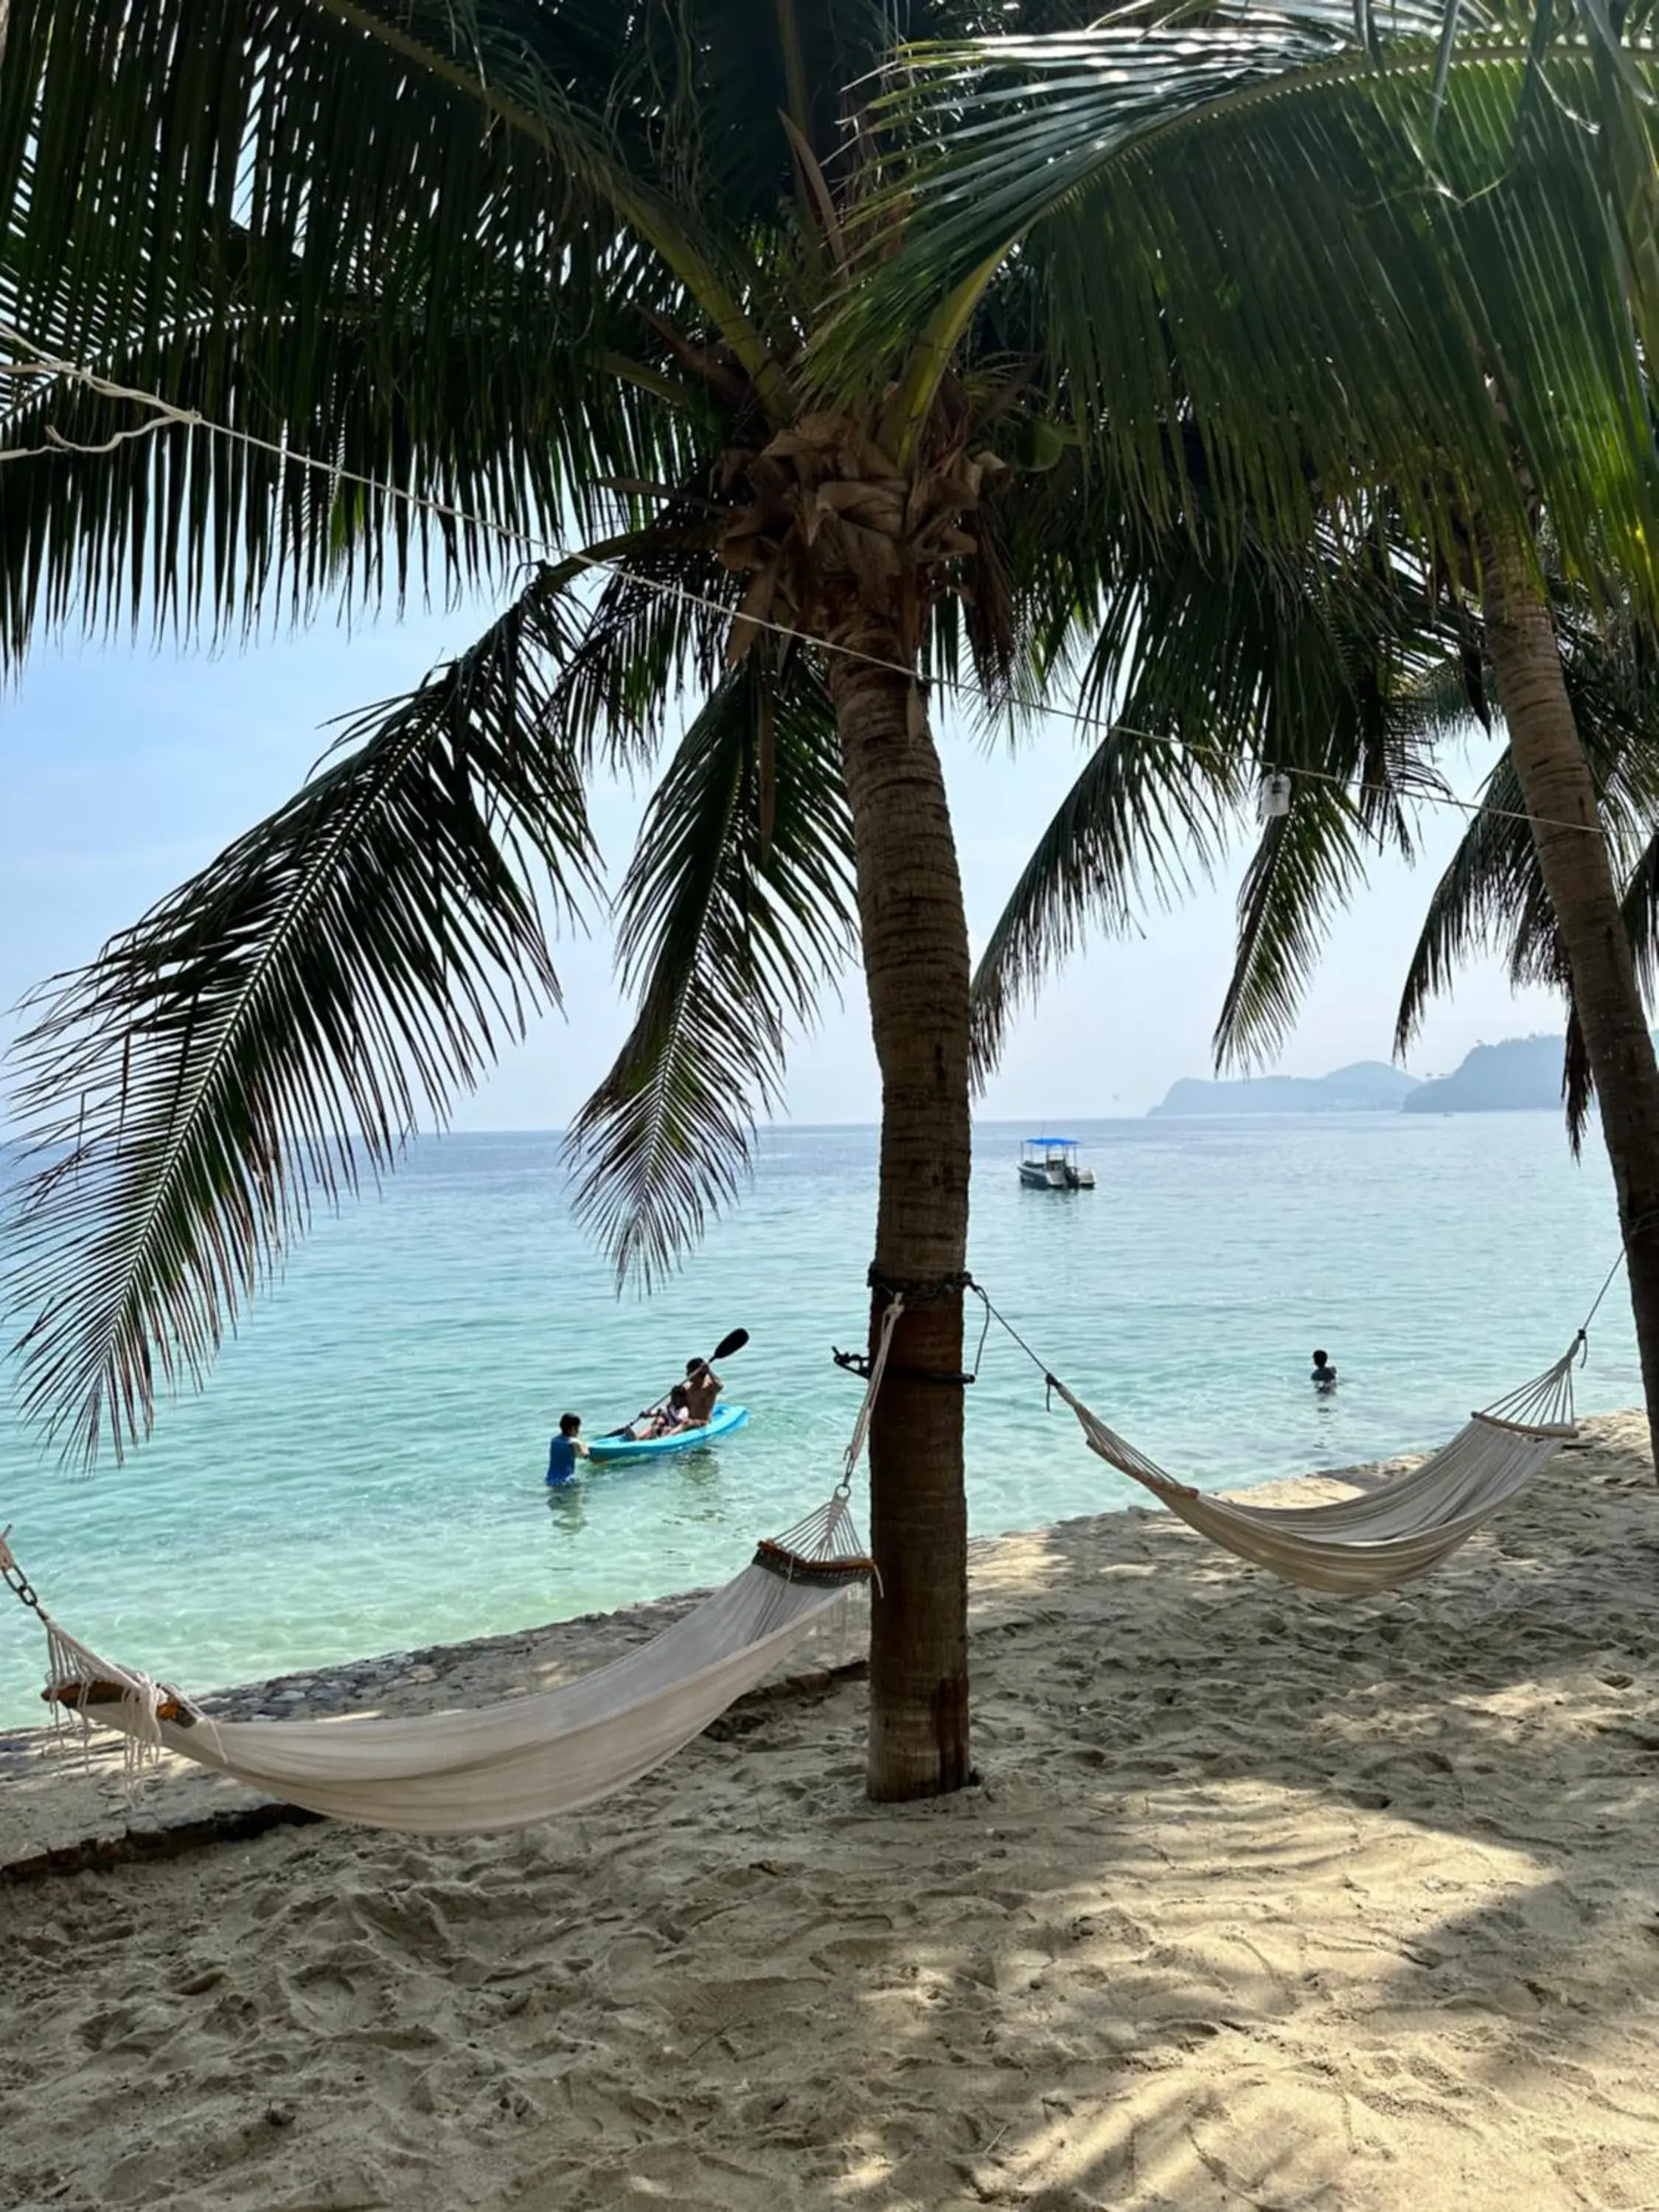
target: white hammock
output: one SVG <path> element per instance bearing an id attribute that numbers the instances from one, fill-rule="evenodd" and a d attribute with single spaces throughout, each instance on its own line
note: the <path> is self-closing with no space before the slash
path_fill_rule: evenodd
<path id="1" fill-rule="evenodd" d="M 367 1826 L 426 1833 L 483 1833 L 529 1826 L 618 1790 L 669 1759 L 769 1672 L 874 1572 L 847 1504 L 903 1300 L 896 1298 L 884 1311 L 878 1344 L 836 1491 L 823 1506 L 776 1539 L 763 1540 L 748 1568 L 647 1644 L 567 1685 L 471 1710 L 407 1717 L 320 1721 L 217 1722 L 170 1687 L 108 1661 L 64 1630 L 46 1610 L 0 1534 L 0 1576 L 41 1619 L 48 1638 L 48 1698 L 87 1724 L 100 1720 L 129 1736 L 129 1767 L 166 1749 L 260 1790 L 325 1814 Z"/>
<path id="2" fill-rule="evenodd" d="M 0 1574 L 40 1616 L 49 1637 L 49 1696 L 86 1723 L 99 1719 L 126 1733 L 135 1759 L 166 1748 L 249 1785 L 326 1814 L 369 1826 L 426 1832 L 486 1832 L 531 1826 L 620 1789 L 671 1757 L 772 1668 L 872 1572 L 846 1502 L 902 1302 L 890 1304 L 846 1461 L 846 1477 L 825 1506 L 778 1539 L 762 1543 L 750 1566 L 648 1644 L 568 1685 L 470 1711 L 327 1722 L 217 1722 L 168 1687 L 111 1662 L 69 1634 L 45 1610 L 0 1536 Z M 1397 1585 L 1435 1566 L 1522 1487 L 1572 1435 L 1571 1376 L 1578 1346 L 1535 1381 L 1479 1414 L 1431 1460 L 1365 1496 L 1310 1508 L 1273 1508 L 1221 1501 L 1177 1482 L 1115 1433 L 1050 1374 L 1048 1382 L 1075 1412 L 1091 1448 L 1211 1540 L 1288 1579 L 1317 1589 L 1357 1595 Z"/>
<path id="3" fill-rule="evenodd" d="M 748 1568 L 647 1645 L 567 1685 L 465 1711 L 337 1721 L 218 1722 L 170 1688 L 98 1656 L 37 1607 L 49 1635 L 49 1698 L 65 1709 L 125 1731 L 139 1759 L 164 1748 L 263 1791 L 344 1820 L 419 1832 L 486 1832 L 528 1826 L 623 1788 L 679 1751 L 737 1698 L 754 1687 L 872 1571 L 841 1492 L 784 1536 L 763 1543 Z M 15 1559 L 0 1538 L 0 1567 L 17 1577 Z"/>
<path id="4" fill-rule="evenodd" d="M 1472 1418 L 1451 1441 L 1421 1465 L 1356 1498 L 1309 1507 L 1270 1507 L 1221 1500 L 1177 1481 L 1109 1428 L 1051 1374 L 1047 1382 L 1076 1414 L 1091 1449 L 1211 1540 L 1291 1582 L 1337 1595 L 1360 1595 L 1397 1586 L 1434 1568 L 1527 1484 L 1577 1431 L 1572 1420 L 1571 1374 L 1582 1338 L 1565 1356 L 1534 1381 Z"/>

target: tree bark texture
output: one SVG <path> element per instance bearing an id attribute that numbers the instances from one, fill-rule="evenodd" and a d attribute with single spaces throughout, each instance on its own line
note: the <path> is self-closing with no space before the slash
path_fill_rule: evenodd
<path id="1" fill-rule="evenodd" d="M 1595 783 L 1576 726 L 1550 610 L 1521 546 L 1490 539 L 1482 547 L 1481 580 L 1487 648 L 1547 892 L 1565 946 L 1616 1188 L 1651 1437 L 1659 1444 L 1659 1071 L 1602 830 Z"/>
<path id="2" fill-rule="evenodd" d="M 909 1286 L 870 1431 L 871 1539 L 880 1583 L 872 1600 L 867 1785 L 872 1798 L 889 1802 L 952 1791 L 970 1779 L 963 1388 L 904 1372 L 908 1368 L 957 1376 L 963 1353 L 960 1274 L 966 1263 L 969 1168 L 969 962 L 964 908 L 942 771 L 918 686 L 903 674 L 831 653 L 829 672 L 854 822 L 858 900 L 873 1040 L 882 1079 L 883 1114 L 871 1350 L 887 1302 L 882 1281 Z M 909 659 L 896 630 L 862 621 L 844 641 L 881 659 Z"/>

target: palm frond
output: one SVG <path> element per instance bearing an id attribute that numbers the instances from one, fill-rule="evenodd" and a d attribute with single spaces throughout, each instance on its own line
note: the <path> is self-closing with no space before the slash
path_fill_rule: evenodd
<path id="1" fill-rule="evenodd" d="M 1390 846 L 1408 860 L 1415 852 L 1413 803 L 1444 795 L 1445 785 L 1431 757 L 1439 729 L 1425 714 L 1425 674 L 1433 667 L 1434 631 L 1411 575 L 1395 569 L 1358 577 L 1339 562 L 1331 574 L 1279 606 L 1263 642 L 1261 751 L 1264 767 L 1291 772 L 1290 813 L 1267 820 L 1240 891 L 1237 957 L 1213 1040 L 1218 1064 L 1243 1066 L 1270 1060 L 1289 1036 L 1334 915 L 1364 878 L 1369 856 Z"/>
<path id="2" fill-rule="evenodd" d="M 1433 891 L 1408 967 L 1395 1025 L 1394 1052 L 1402 1057 L 1418 1034 L 1431 999 L 1449 992 L 1462 966 L 1504 939 L 1506 927 L 1528 884 L 1537 878 L 1536 856 L 1518 783 L 1507 748 L 1483 783 L 1480 801 Z"/>
<path id="3" fill-rule="evenodd" d="M 1382 556 L 1359 563 L 1327 541 L 1295 562 L 1257 543 L 1235 562 L 1186 532 L 1140 530 L 1119 579 L 1090 572 L 1079 549 L 1066 550 L 1073 605 L 1031 624 L 1060 665 L 1082 625 L 1079 597 L 1098 626 L 1077 675 L 1085 716 L 1116 715 L 1113 733 L 1058 813 L 1000 921 L 975 978 L 978 1064 L 982 1075 L 1001 1047 L 1010 1011 L 1079 940 L 1087 915 L 1121 928 L 1148 884 L 1162 897 L 1214 863 L 1265 770 L 1299 771 L 1296 833 L 1269 832 L 1244 896 L 1240 962 L 1216 1042 L 1223 1060 L 1269 1048 L 1289 1022 L 1298 984 L 1334 904 L 1355 880 L 1358 842 L 1412 849 L 1409 802 L 1443 788 L 1428 756 L 1415 689 L 1436 629 L 1416 575 Z M 1176 774 L 1182 781 L 1178 806 L 1163 816 Z M 1322 835 L 1333 841 L 1322 860 L 1315 849 Z"/>
<path id="4" fill-rule="evenodd" d="M 532 316 L 550 295 L 549 271 L 569 268 L 600 203 L 591 184 L 609 153 L 595 108 L 604 97 L 620 25 L 596 0 L 566 0 L 558 10 L 447 5 L 447 0 L 318 0 L 295 7 L 167 0 L 11 0 L 0 124 L 0 298 L 40 344 L 77 361 L 160 333 L 185 313 L 261 319 L 367 294 L 425 309 L 422 325 L 386 332 L 377 374 L 417 384 L 428 364 L 422 330 L 444 375 L 483 296 Z M 538 15 L 546 53 L 539 57 L 523 34 Z M 481 333 L 477 365 L 488 368 L 487 337 Z"/>
<path id="5" fill-rule="evenodd" d="M 1145 736 L 1138 726 L 1114 727 L 1098 744 L 1039 840 L 989 936 L 973 977 L 973 1060 L 976 1079 L 982 1084 L 1000 1058 L 1015 1014 L 1083 943 L 1091 926 L 1118 933 L 1130 926 L 1138 904 L 1148 895 L 1167 902 L 1190 882 L 1193 871 L 1207 871 L 1219 853 L 1228 816 L 1242 799 L 1245 777 L 1219 750 L 1164 744 Z"/>
<path id="6" fill-rule="evenodd" d="M 637 512 L 605 507 L 607 483 L 678 482 L 713 459 L 708 409 L 661 372 L 658 324 L 743 343 L 761 373 L 716 221 L 694 203 L 675 207 L 651 177 L 660 115 L 633 78 L 635 11 L 568 0 L 551 10 L 523 0 L 319 0 L 288 9 L 189 0 L 16 0 L 0 106 L 0 324 L 21 335 L 0 370 L 0 453 L 8 453 L 1 636 L 14 656 L 39 615 L 61 621 L 72 599 L 94 624 L 141 605 L 185 628 L 204 602 L 220 625 L 270 617 L 279 588 L 303 614 L 320 591 L 402 592 L 413 574 L 454 591 L 483 574 L 496 580 L 568 529 L 588 537 Z M 145 410 L 31 371 L 32 354 L 161 398 L 233 434 L 157 426 Z M 410 507 L 415 500 L 479 517 L 479 526 Z"/>
<path id="7" fill-rule="evenodd" d="M 1273 7 L 1229 5 L 1170 18 L 1133 6 L 1073 37 L 987 40 L 911 52 L 884 114 L 922 150 L 887 210 L 906 234 L 823 342 L 828 374 L 844 374 L 997 251 L 1018 253 L 1046 302 L 1048 356 L 1085 438 L 1156 517 L 1177 518 L 1189 495 L 1167 464 L 1179 424 L 1195 425 L 1217 514 L 1301 544 L 1318 515 L 1364 483 L 1389 479 L 1414 532 L 1443 544 L 1469 511 L 1520 514 L 1514 452 L 1554 517 L 1564 561 L 1587 578 L 1610 557 L 1649 586 L 1659 495 L 1621 252 L 1609 230 L 1599 143 L 1596 65 L 1565 10 L 1535 56 L 1531 9 L 1471 5 L 1436 116 L 1439 6 L 1376 12 L 1379 66 L 1345 0 L 1285 0 Z M 1644 83 L 1659 83 L 1659 57 L 1645 24 L 1625 52 Z M 1547 83 L 1516 137 L 1525 87 Z"/>
<path id="8" fill-rule="evenodd" d="M 1288 813 L 1267 822 L 1239 891 L 1237 952 L 1215 1032 L 1214 1048 L 1218 1066 L 1243 1066 L 1273 1056 L 1291 1034 L 1333 912 L 1363 877 L 1370 840 L 1358 805 L 1348 793 L 1332 784 L 1303 782 L 1294 793 Z"/>
<path id="9" fill-rule="evenodd" d="M 1566 989 L 1567 1013 L 1562 1086 L 1564 1111 L 1571 1149 L 1576 1159 L 1581 1155 L 1595 1093 L 1594 1078 L 1577 1001 L 1569 985 Z"/>
<path id="10" fill-rule="evenodd" d="M 201 623 L 218 635 L 288 613 L 301 619 L 323 599 L 373 603 L 416 589 L 452 594 L 507 577 L 567 526 L 591 529 L 614 504 L 594 490 L 594 475 L 684 465 L 673 418 L 618 384 L 592 393 L 516 328 L 500 331 L 492 378 L 475 384 L 465 347 L 458 347 L 447 389 L 412 406 L 407 386 L 378 380 L 361 335 L 374 308 L 365 301 L 362 318 L 210 328 L 198 321 L 154 345 L 120 349 L 96 367 L 104 383 L 159 395 L 231 433 L 191 428 L 64 376 L 0 374 L 0 659 L 19 659 L 40 630 L 149 624 L 190 636 Z M 287 413 L 273 413 L 269 395 L 280 390 Z"/>
<path id="11" fill-rule="evenodd" d="M 1431 999 L 1450 993 L 1461 967 L 1484 952 L 1502 951 L 1515 986 L 1540 985 L 1571 997 L 1569 964 L 1547 892 L 1522 791 L 1507 748 L 1489 772 L 1464 835 L 1434 890 L 1409 966 L 1396 1022 L 1395 1050 L 1403 1053 L 1419 1029 Z M 1599 796 L 1602 829 L 1614 870 L 1626 879 L 1624 913 L 1644 993 L 1653 996 L 1659 947 L 1659 907 L 1654 903 L 1654 822 L 1659 815 L 1659 761 L 1650 734 L 1659 700 L 1654 685 L 1659 665 L 1646 628 L 1595 614 L 1559 587 L 1554 617 L 1575 721 Z M 1444 683 L 1422 690 L 1428 730 L 1441 714 L 1445 727 L 1456 720 L 1455 693 Z M 1589 1099 L 1588 1075 L 1576 1078 L 1569 1067 L 1566 1092 Z"/>
<path id="12" fill-rule="evenodd" d="M 361 290 L 337 301 L 307 301 L 298 271 L 281 312 L 213 318 L 194 309 L 155 337 L 110 346 L 81 367 L 97 384 L 45 370 L 23 341 L 0 345 L 0 657 L 19 658 L 36 629 L 150 620 L 188 635 L 201 620 L 220 631 L 289 613 L 301 618 L 322 599 L 368 600 L 499 582 L 565 533 L 594 536 L 641 506 L 611 486 L 695 477 L 715 447 L 696 394 L 666 402 L 650 360 L 634 364 L 613 350 L 641 331 L 621 300 L 595 310 L 574 285 L 555 286 L 532 314 L 486 289 L 434 338 L 424 307 Z M 603 264 L 640 302 L 653 293 L 620 251 Z M 117 392 L 154 394 L 213 428 L 179 423 Z M 386 374 L 386 348 L 410 354 L 408 373 Z"/>
<path id="13" fill-rule="evenodd" d="M 1659 829 L 1656 829 L 1628 876 L 1620 903 L 1644 1000 L 1650 1010 L 1659 1000 Z"/>
<path id="14" fill-rule="evenodd" d="M 619 959 L 625 984 L 639 992 L 639 1014 L 617 1060 L 569 1130 L 568 1152 L 578 1176 L 575 1210 L 615 1257 L 619 1284 L 631 1277 L 647 1284 L 665 1271 L 738 1185 L 756 1113 L 775 1101 L 789 1027 L 811 1022 L 818 997 L 849 955 L 855 939 L 851 830 L 830 703 L 819 673 L 796 654 L 780 671 L 770 652 L 756 647 L 722 681 L 689 727 L 649 808 L 619 901 Z M 770 822 L 763 820 L 763 751 L 769 747 L 772 771 Z"/>
<path id="15" fill-rule="evenodd" d="M 315 1194 L 331 1199 L 393 1159 L 425 1111 L 441 1119 L 455 1091 L 474 1085 L 502 1038 L 521 1034 L 528 1008 L 559 996 L 541 911 L 547 888 L 564 912 L 594 890 L 596 861 L 577 764 L 547 714 L 547 659 L 561 646 L 562 580 L 540 578 L 475 646 L 410 694 L 358 718 L 310 783 L 76 972 L 43 988 L 16 1053 L 15 1106 L 39 1164 L 18 1197 L 9 1279 L 11 1310 L 29 1317 L 22 1341 L 26 1408 L 92 1455 L 105 1434 L 117 1449 L 149 1430 L 157 1380 L 200 1382 L 227 1326 L 307 1221 Z"/>
<path id="16" fill-rule="evenodd" d="M 635 769 L 653 758 L 674 704 L 685 691 L 705 692 L 718 684 L 738 595 L 732 576 L 712 550 L 715 535 L 708 514 L 671 498 L 659 515 L 635 533 L 629 550 L 596 585 L 589 611 L 574 636 L 555 687 L 552 709 L 575 742 L 602 755 L 611 766 Z"/>

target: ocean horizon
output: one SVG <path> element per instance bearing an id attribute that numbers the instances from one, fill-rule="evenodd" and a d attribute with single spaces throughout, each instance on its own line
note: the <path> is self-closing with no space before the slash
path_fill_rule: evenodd
<path id="1" fill-rule="evenodd" d="M 204 1394 L 164 1403 L 149 1443 L 88 1475 L 65 1469 L 18 1417 L 11 1388 L 0 1406 L 0 1517 L 49 1607 L 108 1656 L 199 1690 L 590 1613 L 726 1578 L 761 1537 L 821 1501 L 836 1479 L 860 1389 L 831 1362 L 831 1346 L 861 1347 L 875 1209 L 878 1131 L 856 1124 L 771 1124 L 757 1133 L 754 1181 L 675 1276 L 647 1299 L 615 1297 L 610 1266 L 572 1222 L 557 1132 L 455 1132 L 420 1140 L 383 1189 L 324 1215 L 226 1346 Z M 1618 1250 L 1611 1183 L 1597 1139 L 1575 1164 L 1555 1115 L 1531 1113 L 1449 1116 L 1393 1113 L 1046 1121 L 1079 1139 L 1099 1187 L 1075 1194 L 1023 1190 L 1014 1170 L 1023 1124 L 976 1124 L 969 1267 L 1047 1364 L 1172 1474 L 1209 1490 L 1425 1449 L 1565 1350 Z M 993 1326 L 967 1406 L 970 1528 L 978 1536 L 1148 1502 L 1091 1455 L 1026 1358 Z M 544 1487 L 547 1437 L 567 1409 L 593 1435 L 627 1419 L 733 1327 L 752 1340 L 725 1370 L 727 1400 L 751 1408 L 750 1424 L 713 1451 L 593 1469 L 564 1493 Z M 1638 1402 L 1639 1371 L 1622 1280 L 1601 1308 L 1578 1388 L 1584 1412 Z M 0 1635 L 0 1725 L 39 1722 L 41 1638 L 22 1607 L 7 1607 Z M 1342 1381 L 1328 1399 L 1307 1382 L 1312 1346 L 1329 1348 Z M 970 1299 L 966 1350 L 972 1364 L 981 1316 Z"/>

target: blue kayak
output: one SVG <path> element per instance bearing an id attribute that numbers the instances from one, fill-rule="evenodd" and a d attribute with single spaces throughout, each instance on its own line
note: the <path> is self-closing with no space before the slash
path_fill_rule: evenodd
<path id="1" fill-rule="evenodd" d="M 734 1405 L 718 1407 L 708 1424 L 652 1438 L 637 1438 L 626 1436 L 594 1437 L 588 1446 L 589 1456 L 594 1462 L 647 1457 L 681 1452 L 708 1444 L 745 1425 L 749 1418 L 748 1407 Z"/>

